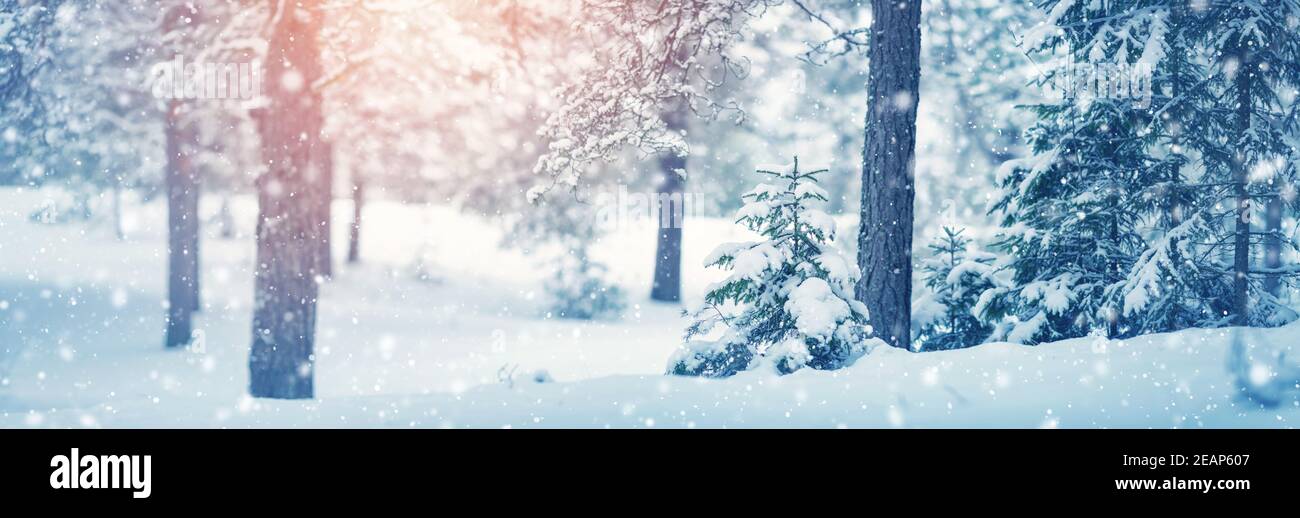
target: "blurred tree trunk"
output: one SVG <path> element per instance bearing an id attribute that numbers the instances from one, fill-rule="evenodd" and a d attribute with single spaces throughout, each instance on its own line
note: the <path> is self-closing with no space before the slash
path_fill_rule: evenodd
<path id="1" fill-rule="evenodd" d="M 684 221 L 684 178 L 674 170 L 684 168 L 686 158 L 673 156 L 660 158 L 664 174 L 664 178 L 658 189 L 659 216 L 657 246 L 654 277 L 651 296 L 653 300 L 665 302 L 679 302 L 681 295 L 681 266 L 682 228 Z"/>
<path id="2" fill-rule="evenodd" d="M 196 128 L 184 122 L 183 104 L 179 101 L 173 100 L 168 103 L 166 133 L 167 163 L 165 182 L 168 204 L 168 287 L 166 347 L 176 347 L 189 344 L 192 333 L 192 313 L 198 310 L 199 238 L 198 204 L 199 182 L 190 154 L 196 141 Z"/>
<path id="3" fill-rule="evenodd" d="M 1239 150 L 1243 154 L 1233 161 L 1233 194 L 1236 199 L 1237 213 L 1235 217 L 1232 307 L 1234 325 L 1245 326 L 1249 323 L 1250 230 L 1251 224 L 1251 203 L 1248 191 L 1248 157 L 1245 150 Z M 1243 72 L 1254 70 L 1254 65 L 1250 58 L 1250 50 L 1243 48 L 1235 58 L 1240 59 L 1242 73 L 1236 74 L 1236 124 L 1239 135 L 1244 137 L 1250 130 L 1253 106 L 1252 91 L 1252 74 Z"/>
<path id="4" fill-rule="evenodd" d="M 233 238 L 235 233 L 234 226 L 234 220 L 230 205 L 230 195 L 226 194 L 222 196 L 218 217 L 220 230 L 220 237 L 224 239 L 229 239 Z"/>
<path id="5" fill-rule="evenodd" d="M 353 185 L 352 195 L 353 207 L 352 221 L 350 226 L 348 251 L 347 260 L 348 264 L 355 264 L 360 262 L 360 237 L 362 221 L 362 215 L 364 203 L 364 179 L 355 169 L 352 173 Z"/>
<path id="6" fill-rule="evenodd" d="M 316 170 L 318 177 L 313 184 L 315 193 L 312 197 L 315 201 L 315 212 L 313 216 L 317 231 L 318 254 L 315 269 L 316 274 L 326 279 L 332 278 L 332 246 L 331 219 L 333 195 L 334 164 L 332 150 L 332 145 L 328 142 L 319 142 L 314 149 Z"/>
<path id="7" fill-rule="evenodd" d="M 686 158 L 674 156 L 660 158 L 664 176 L 658 190 L 659 217 L 654 276 L 651 295 L 652 300 L 664 302 L 679 302 L 681 297 L 681 267 L 682 229 L 684 222 L 684 179 L 681 173 L 675 170 L 684 168 Z"/>
<path id="8" fill-rule="evenodd" d="M 1268 200 L 1265 206 L 1265 226 L 1266 234 L 1264 244 L 1264 267 L 1272 272 L 1281 268 L 1282 264 L 1281 259 L 1283 248 L 1282 226 L 1283 204 L 1281 193 L 1274 193 Z M 1266 293 L 1278 298 L 1281 294 L 1281 276 L 1277 273 L 1269 273 L 1265 276 L 1263 286 Z"/>
<path id="9" fill-rule="evenodd" d="M 872 0 L 873 14 L 869 55 L 868 100 L 863 156 L 861 213 L 858 243 L 858 263 L 863 275 L 857 286 L 856 295 L 868 308 L 870 322 L 877 336 L 896 347 L 910 348 L 911 265 L 916 125 L 916 108 L 918 99 L 920 38 L 920 0 L 901 4 L 891 0 Z"/>
<path id="10" fill-rule="evenodd" d="M 250 394 L 255 397 L 303 399 L 314 397 L 313 351 L 319 288 L 313 274 L 319 254 L 318 228 L 312 218 L 314 183 L 321 179 L 311 173 L 314 147 L 319 144 L 322 120 L 320 95 L 312 87 L 322 74 L 317 39 L 322 19 L 318 1 L 271 2 L 286 11 L 274 14 L 264 76 L 268 105 L 255 114 L 267 170 L 258 180 L 259 218 L 257 224 L 257 253 L 254 288 L 255 294 L 250 365 Z"/>

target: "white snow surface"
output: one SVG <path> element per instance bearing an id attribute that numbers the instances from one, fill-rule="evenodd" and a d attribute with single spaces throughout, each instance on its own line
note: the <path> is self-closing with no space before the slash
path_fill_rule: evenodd
<path id="1" fill-rule="evenodd" d="M 1055 427 L 1296 427 L 1300 405 L 1293 396 L 1270 410 L 1239 398 L 1226 365 L 1232 329 L 1195 330 L 1116 341 L 1088 337 L 1031 347 L 1002 343 L 955 351 L 917 354 L 881 346 L 840 372 L 802 370 L 784 378 L 762 369 L 719 381 L 662 375 L 685 324 L 677 307 L 645 303 L 655 236 L 653 227 L 619 229 L 594 250 L 633 297 L 626 317 L 613 323 L 545 319 L 539 290 L 546 273 L 530 257 L 498 246 L 501 234 L 494 223 L 441 206 L 416 206 L 376 201 L 367 206 L 363 240 L 364 264 L 352 269 L 336 261 L 336 277 L 323 285 L 317 344 L 316 400 L 302 401 L 253 400 L 246 392 L 250 322 L 253 198 L 236 198 L 241 236 L 220 240 L 213 225 L 205 226 L 202 249 L 204 307 L 195 326 L 203 331 L 202 350 L 162 350 L 165 256 L 165 212 L 161 202 L 126 204 L 127 240 L 117 241 L 108 223 L 35 224 L 26 217 L 49 196 L 38 190 L 0 189 L 0 427 Z M 728 219 L 688 221 L 683 262 L 687 304 L 725 274 L 704 269 L 700 260 L 718 243 L 751 239 Z M 1300 323 L 1281 328 L 1241 330 L 1247 344 L 1289 351 L 1295 359 Z M 335 207 L 336 260 L 341 259 L 351 206 L 340 200 Z M 417 278 L 412 263 L 419 257 L 434 258 L 436 275 Z M 215 215 L 218 199 L 203 199 L 203 214 Z"/>

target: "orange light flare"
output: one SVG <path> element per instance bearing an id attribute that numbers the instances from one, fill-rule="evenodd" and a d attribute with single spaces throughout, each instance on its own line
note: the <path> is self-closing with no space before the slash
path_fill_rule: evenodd
<path id="1" fill-rule="evenodd" d="M 573 66 L 565 61 L 584 54 L 566 51 L 566 9 L 575 8 L 567 2 L 524 0 L 439 1 L 423 0 L 394 0 L 375 2 L 337 1 L 325 5 L 326 21 L 321 36 L 326 73 L 323 92 L 326 120 L 325 135 L 349 164 L 423 164 L 421 177 L 462 178 L 505 168 L 530 170 L 542 145 L 537 141 L 536 130 L 554 104 L 554 92 L 566 76 L 560 72 Z M 376 165 L 372 174 L 393 174 Z M 414 182 L 406 172 L 398 182 Z"/>

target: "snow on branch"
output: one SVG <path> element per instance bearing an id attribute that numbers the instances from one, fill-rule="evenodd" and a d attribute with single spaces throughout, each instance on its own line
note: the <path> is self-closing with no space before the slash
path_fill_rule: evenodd
<path id="1" fill-rule="evenodd" d="M 533 171 L 550 179 L 528 191 L 528 201 L 535 201 L 554 187 L 573 188 L 592 162 L 612 160 L 628 146 L 646 154 L 668 152 L 684 155 L 688 152 L 684 136 L 669 128 L 662 115 L 665 106 L 676 102 L 703 118 L 715 118 L 724 111 L 741 112 L 734 102 L 718 100 L 713 94 L 728 78 L 745 76 L 749 69 L 742 60 L 732 60 L 727 53 L 741 37 L 746 23 L 780 0 L 665 0 L 658 2 L 630 2 L 610 0 L 585 0 L 573 27 L 583 27 L 594 48 L 591 64 L 558 92 L 562 104 L 550 116 L 539 132 L 550 144 Z"/>
<path id="2" fill-rule="evenodd" d="M 870 40 L 868 27 L 858 27 L 847 29 L 843 29 L 837 24 L 827 18 L 826 14 L 814 8 L 809 7 L 805 0 L 791 0 L 791 3 L 810 19 L 824 26 L 832 32 L 832 36 L 814 44 L 810 42 L 808 50 L 801 55 L 800 59 L 810 64 L 819 65 L 825 64 L 828 60 L 848 54 L 855 51 L 865 53 L 869 46 Z"/>

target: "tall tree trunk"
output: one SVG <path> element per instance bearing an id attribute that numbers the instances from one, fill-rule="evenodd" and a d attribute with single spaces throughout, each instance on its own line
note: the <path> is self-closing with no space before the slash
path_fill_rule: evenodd
<path id="1" fill-rule="evenodd" d="M 896 347 L 910 348 L 911 260 L 914 187 L 916 112 L 919 90 L 920 0 L 903 3 L 892 0 L 872 0 L 872 14 L 868 102 L 863 155 L 861 215 L 858 243 L 858 262 L 863 274 L 856 288 L 857 298 L 867 306 L 871 323 L 877 336 Z"/>
<path id="2" fill-rule="evenodd" d="M 1274 272 L 1282 266 L 1281 257 L 1283 249 L 1282 223 L 1283 201 L 1279 193 L 1275 193 L 1268 201 L 1265 207 L 1265 228 L 1267 233 L 1264 243 L 1264 267 Z M 1281 276 L 1277 273 L 1268 273 L 1264 278 L 1263 286 L 1265 291 L 1276 298 L 1281 295 Z"/>
<path id="3" fill-rule="evenodd" d="M 316 207 L 314 216 L 317 233 L 318 254 L 315 268 L 316 274 L 326 279 L 332 278 L 332 246 L 331 221 L 333 194 L 334 163 L 331 144 L 327 142 L 319 142 L 314 150 L 317 179 L 313 184 L 315 192 L 314 199 L 316 203 Z"/>
<path id="4" fill-rule="evenodd" d="M 348 264 L 355 264 L 360 262 L 360 237 L 364 199 L 364 180 L 361 175 L 354 170 L 352 174 L 353 182 L 353 190 L 352 194 L 353 210 L 352 220 L 349 231 L 349 242 L 347 260 Z"/>
<path id="5" fill-rule="evenodd" d="M 1234 233 L 1233 290 L 1232 296 L 1233 324 L 1240 326 L 1248 325 L 1249 320 L 1250 231 L 1251 225 L 1251 203 L 1248 191 L 1248 150 L 1238 145 L 1241 154 L 1233 163 L 1233 189 L 1237 210 Z M 1251 114 L 1253 109 L 1252 88 L 1252 74 L 1253 68 L 1249 50 L 1243 48 L 1237 57 L 1241 65 L 1235 77 L 1237 92 L 1236 124 L 1238 131 L 1238 138 L 1245 139 L 1251 127 Z"/>
<path id="6" fill-rule="evenodd" d="M 199 211 L 201 181 L 197 167 L 192 162 L 189 167 L 191 187 L 188 198 L 186 202 L 192 224 L 187 228 L 188 248 L 191 252 L 192 258 L 185 263 L 188 268 L 188 299 L 191 311 L 196 312 L 202 312 L 200 261 L 199 257 L 201 222 Z M 194 138 L 193 142 L 197 142 L 197 134 Z"/>
<path id="7" fill-rule="evenodd" d="M 322 74 L 317 39 L 321 17 L 317 1 L 279 2 L 284 12 L 277 13 L 269 42 L 264 76 L 269 103 L 257 116 L 263 159 L 269 168 L 258 180 L 259 217 L 257 227 L 257 253 L 254 288 L 255 298 L 250 359 L 250 393 L 255 397 L 301 399 L 314 397 L 313 349 L 319 288 L 312 273 L 318 257 L 318 231 L 312 217 L 313 174 L 313 148 L 319 141 L 322 121 L 320 96 L 311 87 Z"/>
<path id="8" fill-rule="evenodd" d="M 682 231 L 685 213 L 684 197 L 686 157 L 671 152 L 659 156 L 658 163 L 662 177 L 657 189 L 657 203 L 659 218 L 657 225 L 657 245 L 651 299 L 664 302 L 679 302 L 681 297 L 681 265 Z M 674 102 L 664 109 L 663 119 L 669 130 L 679 133 L 687 129 L 687 110 L 684 102 Z"/>
<path id="9" fill-rule="evenodd" d="M 183 105 L 177 100 L 168 103 L 166 136 L 167 166 L 165 180 L 168 204 L 168 285 L 167 324 L 165 342 L 166 347 L 176 347 L 189 344 L 192 334 L 192 313 L 198 309 L 198 254 L 199 234 L 198 211 L 198 179 L 190 154 L 196 139 L 195 127 L 186 124 L 182 113 Z"/>

